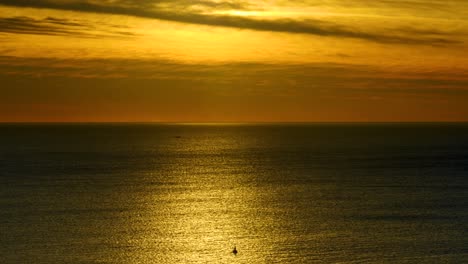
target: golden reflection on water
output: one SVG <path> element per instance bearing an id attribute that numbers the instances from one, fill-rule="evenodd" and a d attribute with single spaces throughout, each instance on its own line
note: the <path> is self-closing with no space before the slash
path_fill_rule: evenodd
<path id="1" fill-rule="evenodd" d="M 465 173 L 463 160 L 451 160 L 438 169 L 432 165 L 421 171 L 420 164 L 438 164 L 440 156 L 426 157 L 427 148 L 420 148 L 424 142 L 443 142 L 452 153 L 459 151 L 459 139 L 466 140 L 464 127 L 446 127 L 450 133 L 443 137 L 418 132 L 413 136 L 426 135 L 412 146 L 410 142 L 417 138 L 397 129 L 386 132 L 388 126 L 367 128 L 340 126 L 335 130 L 301 126 L 235 127 L 207 126 L 193 127 L 161 126 L 156 128 L 118 127 L 112 125 L 105 128 L 88 126 L 83 130 L 74 126 L 75 137 L 69 136 L 70 127 L 35 128 L 40 137 L 27 137 L 39 143 L 29 155 L 22 150 L 12 151 L 18 157 L 22 155 L 35 162 L 30 168 L 19 169 L 21 162 L 12 161 L 5 167 L 7 176 L 0 185 L 2 230 L 0 253 L 3 263 L 355 263 L 458 263 L 466 257 L 465 214 Z M 16 149 L 25 137 L 13 137 L 7 133 L 3 144 L 8 149 Z M 405 149 L 419 158 L 413 161 L 395 155 L 394 144 L 400 144 L 398 150 Z M 368 135 L 380 135 L 385 129 L 383 140 L 376 143 L 367 139 Z M 237 256 L 231 253 L 234 245 L 239 249 Z M 344 139 L 341 130 L 348 130 Z"/>
<path id="2" fill-rule="evenodd" d="M 263 263 L 267 257 L 266 253 L 271 246 L 264 244 L 266 234 L 259 232 L 259 229 L 268 229 L 269 222 L 261 222 L 257 209 L 262 207 L 259 194 L 252 189 L 254 173 L 247 173 L 253 168 L 248 160 L 239 159 L 235 160 L 227 160 L 221 153 L 227 149 L 238 149 L 243 142 L 229 141 L 230 137 L 218 138 L 223 142 L 212 142 L 212 138 L 201 135 L 193 138 L 174 138 L 172 146 L 181 154 L 167 161 L 167 167 L 162 169 L 168 172 L 167 179 L 163 179 L 166 183 L 162 185 L 155 183 L 149 192 L 141 192 L 139 197 L 146 207 L 141 222 L 131 223 L 145 226 L 140 238 L 134 240 L 142 250 L 137 250 L 132 258 L 135 263 Z M 239 252 L 235 256 L 232 251 L 235 245 Z"/>

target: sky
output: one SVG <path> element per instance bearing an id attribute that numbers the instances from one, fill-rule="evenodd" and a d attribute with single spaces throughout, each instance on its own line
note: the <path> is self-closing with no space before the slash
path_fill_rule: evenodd
<path id="1" fill-rule="evenodd" d="M 200 0 L 0 0 L 0 122 L 447 122 L 468 121 L 468 0 L 256 0 Z"/>

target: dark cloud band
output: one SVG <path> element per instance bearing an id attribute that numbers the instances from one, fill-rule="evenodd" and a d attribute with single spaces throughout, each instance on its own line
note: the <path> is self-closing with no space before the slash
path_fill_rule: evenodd
<path id="1" fill-rule="evenodd" d="M 395 30 L 391 32 L 369 32 L 353 27 L 340 25 L 325 21 L 309 19 L 305 20 L 280 19 L 272 20 L 263 20 L 245 17 L 225 15 L 216 15 L 197 12 L 192 2 L 182 0 L 172 1 L 143 1 L 137 5 L 135 1 L 130 0 L 113 2 L 113 4 L 97 4 L 85 1 L 63 2 L 40 0 L 0 0 L 0 4 L 21 7 L 49 8 L 56 9 L 111 14 L 117 14 L 187 23 L 205 25 L 218 26 L 265 31 L 306 34 L 321 36 L 358 39 L 381 43 L 424 45 L 443 45 L 461 43 L 450 34 L 438 31 L 424 32 L 418 32 L 414 30 L 410 35 L 407 30 L 401 31 Z M 201 1 L 196 4 L 211 8 L 230 9 L 244 9 L 248 8 L 247 4 L 228 2 L 223 4 L 207 1 Z"/>

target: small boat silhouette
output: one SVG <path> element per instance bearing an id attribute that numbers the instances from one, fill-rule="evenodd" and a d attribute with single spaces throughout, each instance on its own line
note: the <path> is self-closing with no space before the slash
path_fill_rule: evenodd
<path id="1" fill-rule="evenodd" d="M 234 246 L 234 248 L 232 252 L 232 253 L 236 255 L 238 252 L 236 248 L 236 246 Z"/>

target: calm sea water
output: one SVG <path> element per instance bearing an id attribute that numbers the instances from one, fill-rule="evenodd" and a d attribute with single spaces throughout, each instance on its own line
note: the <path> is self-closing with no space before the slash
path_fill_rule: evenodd
<path id="1" fill-rule="evenodd" d="M 241 125 L 18 125 L 0 125 L 0 263 L 468 263 L 468 124 L 389 124 Z M 231 254 L 234 246 L 239 250 L 237 255 Z"/>

